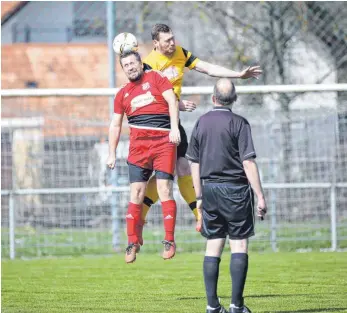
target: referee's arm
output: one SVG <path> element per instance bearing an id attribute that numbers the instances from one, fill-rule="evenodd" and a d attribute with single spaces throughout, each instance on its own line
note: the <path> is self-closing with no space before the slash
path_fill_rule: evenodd
<path id="1" fill-rule="evenodd" d="M 200 166 L 199 163 L 195 163 L 191 161 L 189 161 L 191 169 L 191 172 L 194 188 L 197 200 L 201 200 L 202 193 L 201 190 L 200 170 Z"/>
<path id="2" fill-rule="evenodd" d="M 244 159 L 243 164 L 244 170 L 249 181 L 258 199 L 260 198 L 264 198 L 264 195 L 260 180 L 260 177 L 256 161 L 252 158 L 250 158 L 245 160 Z"/>
<path id="3" fill-rule="evenodd" d="M 191 169 L 191 173 L 194 187 L 197 200 L 201 199 L 202 193 L 201 183 L 200 176 L 200 166 L 199 161 L 200 149 L 199 142 L 197 136 L 197 131 L 199 120 L 194 127 L 190 140 L 186 155 L 185 156 L 188 161 L 189 161 Z"/>

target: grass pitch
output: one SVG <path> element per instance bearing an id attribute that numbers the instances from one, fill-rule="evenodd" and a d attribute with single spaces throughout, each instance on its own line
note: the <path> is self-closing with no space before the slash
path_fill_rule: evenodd
<path id="1" fill-rule="evenodd" d="M 174 259 L 164 262 L 157 253 L 151 254 L 140 254 L 136 262 L 129 265 L 124 263 L 123 254 L 99 257 L 49 258 L 45 259 L 2 261 L 2 312 L 89 312 L 146 313 L 158 312 L 204 313 L 206 305 L 202 272 L 203 254 L 193 253 L 178 253 Z M 347 253 L 268 253 L 264 254 L 250 253 L 249 274 L 245 290 L 245 302 L 254 312 L 289 313 L 301 312 L 305 313 L 324 312 L 347 312 Z M 219 294 L 223 305 L 229 306 L 230 300 L 229 255 L 225 250 L 220 268 Z"/>

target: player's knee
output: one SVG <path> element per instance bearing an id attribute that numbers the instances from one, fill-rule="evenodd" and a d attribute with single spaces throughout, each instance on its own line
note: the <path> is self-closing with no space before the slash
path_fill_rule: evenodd
<path id="1" fill-rule="evenodd" d="M 157 183 L 157 189 L 159 196 L 160 200 L 163 201 L 172 200 L 173 198 L 172 182 L 167 180 L 168 181 L 162 181 L 161 183 Z"/>
<path id="2" fill-rule="evenodd" d="M 182 157 L 181 157 L 177 159 L 176 168 L 177 176 L 181 177 L 184 176 L 191 175 L 190 167 L 189 164 L 188 160 Z"/>
<path id="3" fill-rule="evenodd" d="M 145 188 L 142 186 L 134 186 L 132 189 L 131 187 L 130 202 L 137 204 L 141 204 L 143 201 L 145 194 Z"/>

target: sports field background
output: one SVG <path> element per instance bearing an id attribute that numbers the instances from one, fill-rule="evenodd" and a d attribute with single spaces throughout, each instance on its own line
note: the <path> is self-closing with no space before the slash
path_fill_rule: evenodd
<path id="1" fill-rule="evenodd" d="M 18 229 L 18 233 L 16 237 L 16 255 L 20 258 L 26 258 L 52 256 L 73 256 L 102 254 L 112 254 L 115 249 L 112 248 L 112 231 L 103 229 L 91 231 L 88 231 L 88 238 L 86 241 L 86 232 L 82 229 L 52 229 L 41 234 L 34 228 L 27 227 Z M 329 224 L 321 225 L 313 228 L 304 224 L 298 224 L 294 225 L 282 223 L 280 228 L 277 231 L 278 241 L 276 245 L 278 251 L 283 252 L 296 251 L 294 252 L 309 251 L 325 251 L 331 249 L 331 233 Z M 183 252 L 199 252 L 204 251 L 205 239 L 198 233 L 194 229 L 193 224 L 188 228 L 182 229 L 178 229 L 175 234 L 178 251 Z M 268 224 L 268 218 L 266 221 L 257 223 L 256 230 L 256 234 L 251 240 L 250 250 L 254 252 L 268 252 L 272 251 L 271 239 L 271 228 Z M 144 252 L 149 253 L 157 252 L 162 249 L 161 241 L 164 239 L 164 232 L 163 227 L 154 227 L 151 225 L 145 228 L 144 235 L 145 245 L 143 248 Z M 344 251 L 347 247 L 347 229 L 344 222 L 337 229 L 340 239 L 338 242 L 339 249 Z M 2 232 L 2 254 L 3 258 L 8 258 L 9 252 L 7 229 L 3 227 Z M 125 224 L 121 225 L 122 229 L 120 241 L 125 243 L 127 241 Z M 116 250 L 125 250 L 125 245 L 121 244 Z"/>
<path id="2" fill-rule="evenodd" d="M 257 80 L 236 80 L 237 88 L 262 87 L 262 92 L 240 94 L 234 111 L 246 117 L 251 124 L 263 183 L 269 185 L 265 189 L 269 210 L 264 223 L 257 222 L 256 235 L 251 241 L 249 275 L 245 290 L 246 302 L 254 312 L 284 313 L 347 312 L 347 253 L 321 252 L 333 249 L 347 251 L 347 90 L 327 91 L 326 86 L 333 84 L 347 84 L 347 5 L 340 1 L 275 2 L 217 1 L 114 1 L 2 1 L 2 61 L 1 80 L 2 90 L 28 88 L 28 92 L 49 88 L 86 88 L 78 97 L 48 95 L 44 97 L 18 96 L 2 97 L 1 116 L 1 228 L 2 288 L 1 311 L 14 313 L 69 312 L 163 313 L 167 312 L 204 313 L 206 305 L 202 273 L 203 253 L 205 241 L 194 229 L 194 218 L 186 204 L 179 209 L 176 235 L 178 250 L 175 259 L 164 262 L 161 258 L 163 232 L 161 207 L 152 208 L 145 231 L 145 244 L 135 264 L 126 265 L 123 258 L 126 241 L 124 217 L 129 197 L 128 191 L 109 193 L 98 190 L 107 186 L 128 187 L 127 165 L 128 137 L 126 131 L 120 143 L 116 174 L 111 176 L 105 165 L 108 148 L 106 140 L 112 103 L 107 95 L 95 96 L 95 88 L 110 87 L 110 60 L 107 49 L 107 34 L 127 31 L 137 35 L 144 56 L 152 49 L 150 30 L 155 23 L 166 22 L 172 27 L 179 44 L 202 60 L 238 70 L 258 63 L 265 73 Z M 189 137 L 197 118 L 211 108 L 210 95 L 206 87 L 215 84 L 215 78 L 192 71 L 185 75 L 185 85 L 200 88 L 201 94 L 183 96 L 200 104 L 194 112 L 180 114 Z M 225 251 L 221 266 L 219 293 L 222 302 L 227 308 L 230 294 L 229 253 Z M 274 92 L 267 89 L 273 85 L 305 85 L 320 84 L 319 92 Z M 115 74 L 117 88 L 126 81 L 120 66 L 116 61 Z M 119 235 L 117 254 L 113 248 L 115 232 Z M 114 15 L 113 28 L 108 29 L 109 12 Z M 98 189 L 86 194 L 80 188 Z"/>
<path id="3" fill-rule="evenodd" d="M 175 258 L 169 261 L 163 261 L 158 253 L 148 254 L 139 254 L 136 263 L 128 265 L 124 263 L 123 253 L 101 257 L 72 257 L 6 261 L 2 261 L 2 313 L 33 312 L 87 312 L 144 313 L 161 312 L 200 313 L 205 312 L 206 304 L 202 273 L 203 253 L 178 253 Z M 245 300 L 253 312 L 286 313 L 347 312 L 347 253 L 250 253 L 249 274 L 245 290 Z M 219 293 L 223 305 L 228 306 L 230 299 L 229 254 L 225 249 L 220 268 Z"/>

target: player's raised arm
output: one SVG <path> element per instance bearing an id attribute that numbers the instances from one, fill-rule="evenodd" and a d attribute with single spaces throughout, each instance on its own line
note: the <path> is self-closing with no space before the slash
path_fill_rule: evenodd
<path id="1" fill-rule="evenodd" d="M 213 64 L 203 61 L 199 60 L 193 69 L 197 71 L 208 75 L 213 77 L 234 78 L 240 78 L 244 79 L 251 78 L 258 78 L 262 71 L 260 67 L 261 66 L 255 66 L 249 67 L 240 72 L 234 71 L 218 65 Z"/>
<path id="2" fill-rule="evenodd" d="M 115 167 L 116 155 L 116 151 L 118 144 L 121 132 L 123 116 L 123 114 L 114 113 L 113 116 L 109 129 L 109 155 L 107 159 L 107 164 L 110 169 L 112 169 Z"/>

